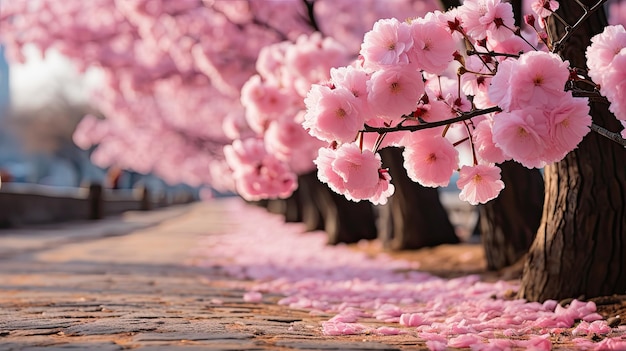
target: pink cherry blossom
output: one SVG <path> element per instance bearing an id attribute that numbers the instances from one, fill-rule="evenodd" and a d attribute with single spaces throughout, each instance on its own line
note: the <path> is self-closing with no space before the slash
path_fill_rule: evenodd
<path id="1" fill-rule="evenodd" d="M 602 33 L 595 35 L 591 40 L 591 44 L 586 51 L 587 63 L 589 75 L 597 84 L 604 85 L 604 78 L 607 73 L 607 69 L 611 64 L 613 60 L 626 46 L 626 29 L 621 25 L 606 26 Z"/>
<path id="2" fill-rule="evenodd" d="M 533 0 L 531 4 L 532 9 L 540 18 L 545 18 L 551 15 L 555 11 L 559 8 L 559 3 L 555 0 Z"/>
<path id="3" fill-rule="evenodd" d="M 539 46 L 538 39 L 536 32 L 532 31 L 523 31 L 520 33 L 523 37 L 523 39 L 518 36 L 512 36 L 504 40 L 487 40 L 487 48 L 493 51 L 503 53 L 507 53 L 517 55 L 517 54 L 530 51 L 535 50 L 534 48 Z M 502 57 L 498 58 L 501 62 L 504 58 Z"/>
<path id="4" fill-rule="evenodd" d="M 473 131 L 474 145 L 476 152 L 481 159 L 489 163 L 501 163 L 509 159 L 511 159 L 498 147 L 497 147 L 493 140 L 492 128 L 493 128 L 493 118 L 486 118 L 478 123 Z"/>
<path id="5" fill-rule="evenodd" d="M 411 33 L 413 40 L 413 46 L 409 52 L 409 57 L 412 63 L 418 67 L 430 73 L 441 74 L 448 66 L 453 59 L 453 55 L 457 48 L 457 43 L 453 38 L 451 33 L 437 22 L 433 20 L 432 15 L 425 18 L 418 18 L 410 22 Z"/>
<path id="6" fill-rule="evenodd" d="M 268 126 L 271 120 L 279 118 L 287 108 L 289 99 L 278 87 L 264 83 L 259 75 L 255 75 L 248 80 L 244 85 L 241 91 L 241 103 L 246 109 L 246 118 L 251 128 L 258 133 L 263 133 Z"/>
<path id="7" fill-rule="evenodd" d="M 318 169 L 317 175 L 320 181 L 327 184 L 330 188 L 332 190 L 342 195 L 346 190 L 345 184 L 342 177 L 333 169 L 333 162 L 337 159 L 337 154 L 336 150 L 329 148 L 320 148 L 318 151 L 318 157 L 314 161 Z"/>
<path id="8" fill-rule="evenodd" d="M 380 70 L 375 72 L 368 83 L 368 101 L 374 112 L 387 121 L 399 120 L 402 115 L 408 114 L 414 111 L 417 105 L 418 100 L 424 91 L 424 85 L 420 72 L 407 66 L 396 66 L 391 68 Z"/>
<path id="9" fill-rule="evenodd" d="M 481 75 L 470 73 L 466 73 L 461 76 L 462 86 L 462 92 L 467 95 L 477 95 L 482 90 L 486 90 L 490 83 L 491 79 L 488 75 L 490 73 L 488 68 L 486 67 L 478 56 L 475 55 L 465 58 L 465 68 L 471 71 L 485 74 L 486 75 Z"/>
<path id="10" fill-rule="evenodd" d="M 452 174 L 458 167 L 459 159 L 458 152 L 454 147 L 451 142 L 440 136 L 416 133 L 412 133 L 406 140 L 406 145 L 403 153 L 404 159 L 404 165 L 410 178 L 424 186 L 430 187 L 447 186 Z"/>
<path id="11" fill-rule="evenodd" d="M 429 100 L 429 102 L 425 104 L 420 102 L 417 106 L 412 116 L 414 118 L 419 118 L 427 122 L 431 122 L 442 121 L 454 117 L 454 114 L 451 108 L 445 102 L 438 100 Z M 405 125 L 410 125 L 410 123 L 405 123 Z"/>
<path id="12" fill-rule="evenodd" d="M 357 202 L 364 200 L 368 200 L 375 204 L 383 204 L 387 202 L 387 198 L 393 194 L 395 188 L 390 182 L 391 178 L 386 170 L 380 169 L 381 163 L 380 156 L 367 149 L 362 151 L 354 142 L 340 145 L 337 149 L 323 148 L 319 149 L 318 157 L 314 162 L 318 168 L 318 178 L 336 192 L 343 195 L 350 200 Z"/>
<path id="13" fill-rule="evenodd" d="M 292 194 L 297 187 L 297 176 L 289 170 L 288 166 L 271 155 L 267 154 L 255 168 L 242 173 L 237 177 L 235 177 L 237 192 L 244 198 L 248 200 L 258 200 L 266 198 L 285 198 Z"/>
<path id="14" fill-rule="evenodd" d="M 370 189 L 377 185 L 379 177 L 378 170 L 381 165 L 380 156 L 369 150 L 362 150 L 354 143 L 348 143 L 340 146 L 337 150 L 337 156 L 335 160 L 332 164 L 334 171 L 342 178 L 347 189 Z"/>
<path id="15" fill-rule="evenodd" d="M 563 61 L 558 55 L 544 52 L 533 51 L 522 54 L 517 60 L 507 59 L 500 64 L 496 75 L 492 78 L 488 98 L 506 111 L 521 108 L 528 105 L 539 107 L 545 106 L 551 100 L 559 97 L 564 94 L 564 86 L 569 77 L 568 63 Z"/>
<path id="16" fill-rule="evenodd" d="M 469 35 L 476 40 L 488 38 L 499 40 L 503 40 L 513 36 L 514 21 L 513 10 L 511 4 L 502 2 L 499 0 L 466 0 L 461 7 L 458 8 L 458 14 L 462 21 L 463 26 Z"/>
<path id="17" fill-rule="evenodd" d="M 459 172 L 459 178 L 457 181 L 457 187 L 462 190 L 459 195 L 460 199 L 474 205 L 481 203 L 485 203 L 496 197 L 505 186 L 501 179 L 499 166 L 479 164 L 475 166 L 463 166 Z"/>
<path id="18" fill-rule="evenodd" d="M 399 64 L 408 64 L 409 61 L 407 51 L 413 46 L 413 41 L 408 24 L 404 22 L 401 22 L 394 18 L 378 20 L 374 25 L 372 30 L 366 33 L 363 40 L 360 53 L 364 59 L 365 68 L 378 69 Z"/>
<path id="19" fill-rule="evenodd" d="M 506 154 L 511 156 L 514 160 L 529 168 L 540 167 L 544 166 L 543 154 L 546 149 L 549 138 L 549 131 L 542 111 L 535 108 L 528 108 L 521 110 L 516 110 L 508 113 L 504 112 L 494 115 L 493 140 L 497 146 Z"/>
<path id="20" fill-rule="evenodd" d="M 548 122 L 551 145 L 547 148 L 545 158 L 547 162 L 557 161 L 561 159 L 578 145 L 586 134 L 590 132 L 591 118 L 587 99 L 572 97 L 571 93 L 567 93 L 553 103 L 544 111 Z"/>
<path id="21" fill-rule="evenodd" d="M 336 141 L 341 142 L 351 142 L 355 140 L 358 132 L 363 127 L 364 121 L 364 117 L 358 108 L 359 103 L 351 91 L 340 87 L 333 89 L 325 86 L 317 85 L 313 85 L 305 100 L 307 111 L 304 117 L 303 127 L 313 136 L 328 142 Z"/>
<path id="22" fill-rule="evenodd" d="M 304 129 L 301 124 L 291 120 L 284 121 L 274 121 L 270 123 L 264 135 L 265 146 L 268 151 L 284 161 L 288 161 L 295 154 L 300 154 L 306 144 L 305 141 L 311 138 Z M 297 157 L 304 157 L 304 155 L 300 155 Z"/>
<path id="23" fill-rule="evenodd" d="M 244 140 L 235 140 L 232 145 L 227 145 L 223 148 L 226 161 L 232 170 L 237 192 L 243 197 L 249 200 L 256 200 L 264 198 L 284 198 L 290 195 L 297 187 L 297 179 L 295 174 L 291 172 L 286 164 L 278 159 L 274 156 L 267 153 L 262 139 L 251 138 Z"/>
<path id="24" fill-rule="evenodd" d="M 354 189 L 350 189 L 346 191 L 346 198 L 356 201 L 363 199 L 369 200 L 373 205 L 383 205 L 387 203 L 389 197 L 393 195 L 395 191 L 395 187 L 391 182 L 391 177 L 387 169 L 378 169 L 379 178 L 378 181 L 374 187 L 370 188 Z"/>
<path id="25" fill-rule="evenodd" d="M 358 69 L 353 66 L 345 66 L 347 67 L 331 68 L 330 73 L 332 83 L 337 87 L 341 87 L 350 91 L 355 97 L 357 102 L 357 106 L 364 120 L 367 120 L 373 117 L 368 101 L 368 96 L 367 83 L 370 77 L 370 75 L 361 69 Z"/>
<path id="26" fill-rule="evenodd" d="M 619 54 L 616 55 L 609 66 L 605 69 L 605 73 L 601 84 L 600 91 L 610 102 L 609 110 L 614 113 L 617 119 L 622 120 L 626 120 L 626 47 L 620 50 Z"/>
<path id="27" fill-rule="evenodd" d="M 254 168 L 258 162 L 260 162 L 267 153 L 262 140 L 254 138 L 250 138 L 243 140 L 236 140 L 230 145 L 226 145 L 224 148 L 224 154 L 229 165 L 236 172 L 243 171 L 247 168 Z"/>
<path id="28" fill-rule="evenodd" d="M 457 79 L 454 79 L 443 76 L 427 75 L 428 79 L 426 83 L 426 91 L 430 99 L 433 95 L 438 100 L 440 100 L 446 104 L 451 110 L 458 111 L 469 111 L 473 106 L 465 94 L 459 94 L 459 83 Z"/>

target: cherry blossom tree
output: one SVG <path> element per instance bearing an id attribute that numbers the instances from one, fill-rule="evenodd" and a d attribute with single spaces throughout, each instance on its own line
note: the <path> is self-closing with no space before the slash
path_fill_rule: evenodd
<path id="1" fill-rule="evenodd" d="M 323 42 L 330 42 L 332 33 L 335 47 L 344 46 L 344 56 L 357 54 L 359 47 L 359 38 L 378 18 L 400 16 L 406 13 L 421 14 L 436 7 L 433 3 L 413 0 L 371 1 L 365 6 L 354 7 L 352 1 L 246 1 L 220 1 L 100 0 L 92 2 L 70 1 L 63 3 L 44 0 L 36 2 L 16 1 L 3 8 L 3 26 L 10 29 L 4 39 L 15 58 L 19 59 L 21 46 L 33 43 L 44 52 L 51 47 L 72 58 L 82 68 L 97 66 L 105 73 L 105 83 L 93 102 L 106 115 L 105 119 L 86 117 L 75 132 L 75 142 L 85 148 L 97 145 L 92 157 L 98 165 L 128 168 L 144 173 L 154 172 L 172 183 L 180 181 L 195 185 L 209 184 L 218 189 L 235 190 L 247 198 L 286 197 L 297 187 L 296 173 L 306 179 L 306 170 L 312 166 L 314 138 L 297 136 L 304 134 L 297 120 L 297 111 L 304 108 L 302 100 L 312 82 L 328 79 L 329 66 L 346 64 L 348 58 L 331 60 L 316 69 L 311 67 L 329 58 L 316 52 L 317 41 L 302 39 L 316 31 L 325 35 Z M 343 203 L 339 208 L 358 207 L 363 209 L 355 213 L 327 214 L 328 222 L 344 221 L 349 215 L 358 219 L 335 225 L 338 231 L 355 230 L 359 218 L 369 218 L 366 231 L 370 237 L 376 236 L 372 208 L 364 203 L 355 205 L 331 194 L 319 200 L 318 207 L 327 208 Z M 281 50 L 288 42 L 304 44 L 288 49 L 283 58 Z M 295 150 L 299 140 L 309 140 L 312 145 Z M 280 66 L 281 76 L 271 77 L 272 70 Z M 324 195 L 325 187 L 311 191 L 316 195 Z M 269 123 L 269 114 L 275 123 Z"/>
<path id="2" fill-rule="evenodd" d="M 242 102 L 246 110 L 246 118 L 258 137 L 262 137 L 268 152 L 288 164 L 282 171 L 290 170 L 299 175 L 300 190 L 315 200 L 324 211 L 338 202 L 343 202 L 337 209 L 344 209 L 342 213 L 324 213 L 330 243 L 357 241 L 362 238 L 376 238 L 376 231 L 371 208 L 364 204 L 346 203 L 342 197 L 338 197 L 322 188 L 310 191 L 317 184 L 306 184 L 312 179 L 304 174 L 312 169 L 317 149 L 324 144 L 314 138 L 303 136 L 304 130 L 292 127 L 301 123 L 304 106 L 302 102 L 311 84 L 330 79 L 328 72 L 331 67 L 345 65 L 358 50 L 351 51 L 355 40 L 340 44 L 329 36 L 322 39 L 318 32 L 311 36 L 302 36 L 293 43 L 288 41 L 268 46 L 262 50 L 257 61 L 257 74 L 251 77 L 242 89 Z M 409 245 L 404 239 L 396 248 L 419 247 L 458 240 L 443 208 L 440 204 L 436 190 L 420 189 L 421 193 L 429 193 L 416 197 L 415 202 L 421 200 L 430 206 L 407 206 L 405 202 L 395 201 L 396 205 L 403 204 L 392 212 L 390 205 L 380 211 L 396 213 L 393 229 L 397 237 L 421 238 L 415 244 Z M 259 186 L 267 176 L 280 173 L 276 171 L 267 173 L 264 168 L 246 166 L 233 157 L 227 157 L 233 169 L 249 170 L 240 174 L 237 183 L 248 188 L 239 192 L 251 200 L 277 195 L 284 198 L 284 194 L 270 192 L 273 187 Z M 428 207 L 435 216 L 409 214 L 411 208 Z M 311 23 L 337 23 L 324 17 L 309 13 Z M 401 14 L 410 2 L 389 4 L 396 14 Z M 329 3 L 321 1 L 309 4 L 323 14 Z M 262 164 L 267 155 L 260 155 L 261 158 L 247 159 L 254 165 Z M 419 225 L 404 223 L 410 218 L 422 218 Z M 293 182 L 284 182 L 287 191 L 293 190 Z M 416 185 L 406 186 L 402 188 L 408 192 L 412 188 L 422 188 Z M 355 212 L 344 210 L 348 208 L 361 208 Z M 384 11 L 377 10 L 376 16 L 380 16 Z M 322 26 L 316 30 L 327 33 Z M 330 28 L 341 33 L 341 28 Z M 439 234 L 426 235 L 417 232 Z M 260 145 L 261 141 L 257 140 L 253 142 Z M 425 195 L 431 196 L 426 202 Z M 363 221 L 365 217 L 373 220 Z M 349 73 L 335 72 L 340 75 Z M 247 189 L 256 189 L 252 193 Z M 353 109 L 350 113 L 359 112 Z M 316 228 L 314 223 L 310 228 Z"/>
<path id="3" fill-rule="evenodd" d="M 504 187 L 497 164 L 511 159 L 528 168 L 546 167 L 546 195 L 543 219 L 526 266 L 521 295 L 532 300 L 584 295 L 593 296 L 624 292 L 626 279 L 620 267 L 624 267 L 623 242 L 626 224 L 624 182 L 626 143 L 619 134 L 625 117 L 622 109 L 624 82 L 622 26 L 607 27 L 602 2 L 588 5 L 575 1 L 559 8 L 557 1 L 535 1 L 532 6 L 535 14 L 525 18 L 534 32 L 523 32 L 515 27 L 512 6 L 501 1 L 469 1 L 445 13 L 437 12 L 404 22 L 392 19 L 378 21 L 364 37 L 360 59 L 348 68 L 366 76 L 363 84 L 367 99 L 342 98 L 340 91 L 347 88 L 343 81 L 334 79 L 326 86 L 315 87 L 308 93 L 306 122 L 312 135 L 336 141 L 329 150 L 320 151 L 317 163 L 324 180 L 336 191 L 348 196 L 377 201 L 390 181 L 387 171 L 373 161 L 374 155 L 380 148 L 391 146 L 404 146 L 405 167 L 410 178 L 426 186 L 446 186 L 452 172 L 459 171 L 460 198 L 471 203 L 484 203 L 495 198 Z M 334 166 L 350 162 L 366 181 L 346 183 Z M 319 112 L 324 105 L 334 113 L 336 128 L 326 128 Z M 461 161 L 456 147 L 468 143 L 472 151 L 470 161 Z M 340 112 L 347 111 L 346 103 L 362 111 L 373 111 L 359 115 L 364 121 Z M 597 101 L 608 107 L 613 116 L 600 113 Z M 362 159 L 354 158 L 354 147 L 362 150 Z M 600 204 L 593 200 L 594 196 L 607 198 Z M 572 278 L 581 272 L 586 272 L 582 280 Z M 369 133 L 376 135 L 373 142 L 365 136 Z M 460 39 L 466 46 L 463 51 L 457 43 Z M 590 43 L 586 58 L 581 54 Z M 589 257 L 582 261 L 573 257 Z"/>

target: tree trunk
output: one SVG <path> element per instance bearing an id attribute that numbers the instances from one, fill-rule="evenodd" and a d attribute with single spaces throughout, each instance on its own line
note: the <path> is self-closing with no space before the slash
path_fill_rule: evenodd
<path id="1" fill-rule="evenodd" d="M 372 204 L 368 201 L 361 201 L 357 203 L 346 199 L 343 195 L 337 194 L 317 179 L 316 173 L 311 173 L 307 178 L 307 193 L 310 197 L 310 201 L 315 205 L 321 215 L 324 230 L 328 236 L 328 244 L 333 245 L 341 243 L 354 243 L 364 239 L 367 240 L 375 239 L 377 236 L 374 213 Z"/>
<path id="2" fill-rule="evenodd" d="M 322 205 L 322 215 L 324 219 L 324 229 L 328 236 L 328 244 L 333 245 L 341 243 L 355 243 L 361 240 L 371 240 L 377 238 L 377 231 L 374 211 L 373 206 L 370 202 L 365 200 L 357 203 L 346 199 L 343 195 L 338 194 L 331 190 L 324 184 L 319 183 L 323 187 L 316 194 Z"/>
<path id="3" fill-rule="evenodd" d="M 281 199 L 278 198 L 274 199 L 268 199 L 266 204 L 266 208 L 268 212 L 275 214 L 282 215 L 284 215 L 286 211 L 286 203 L 285 199 Z"/>
<path id="4" fill-rule="evenodd" d="M 322 216 L 322 212 L 316 201 L 314 199 L 314 193 L 319 190 L 319 181 L 316 174 L 316 170 L 299 176 L 298 177 L 300 201 L 302 206 L 302 221 L 305 225 L 306 231 L 323 230 L 324 228 L 324 220 Z"/>
<path id="5" fill-rule="evenodd" d="M 626 292 L 626 149 L 592 132 L 584 138 L 579 147 L 561 161 L 545 167 L 545 179 L 546 193 L 542 221 L 525 266 L 519 296 L 534 301 L 583 296 L 587 298 Z M 584 53 L 591 37 L 602 31 L 606 23 L 605 11 L 601 10 L 594 14 L 580 27 L 560 53 L 573 66 L 584 67 Z M 592 116 L 595 123 L 613 131 L 621 130 L 621 126 L 607 110 L 607 105 L 591 103 Z M 558 12 L 568 23 L 575 23 L 582 11 L 574 0 L 563 0 Z M 564 32 L 563 27 L 553 23 L 550 28 L 552 40 L 558 39 Z"/>
<path id="6" fill-rule="evenodd" d="M 479 206 L 480 216 L 479 222 L 481 234 L 481 238 L 485 251 L 488 270 L 498 270 L 516 263 L 520 259 L 527 253 L 536 234 L 541 219 L 544 194 L 544 181 L 539 169 L 528 169 L 518 163 L 509 160 L 501 165 L 502 173 L 502 179 L 506 186 L 497 198 L 483 205 Z"/>
<path id="7" fill-rule="evenodd" d="M 402 149 L 393 147 L 381 149 L 380 153 L 383 160 L 383 167 L 388 168 L 396 191 L 385 206 L 380 206 L 379 231 L 379 236 L 385 247 L 393 250 L 416 249 L 450 243 L 458 243 L 459 239 L 456 235 L 447 213 L 441 204 L 437 189 L 425 187 L 413 182 L 407 175 L 403 165 Z"/>
<path id="8" fill-rule="evenodd" d="M 285 209 L 284 214 L 286 222 L 302 222 L 303 218 L 303 207 L 301 199 L 301 191 L 300 187 L 294 191 L 292 195 L 285 199 Z"/>

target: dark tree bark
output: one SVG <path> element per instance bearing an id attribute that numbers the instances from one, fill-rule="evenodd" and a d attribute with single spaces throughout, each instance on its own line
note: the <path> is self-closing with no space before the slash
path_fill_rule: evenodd
<path id="1" fill-rule="evenodd" d="M 314 192 L 318 190 L 320 182 L 316 174 L 316 170 L 305 174 L 298 176 L 300 202 L 302 206 L 302 221 L 305 225 L 306 231 L 324 230 L 324 220 L 321 209 L 314 199 Z"/>
<path id="2" fill-rule="evenodd" d="M 368 240 L 375 239 L 377 235 L 375 215 L 372 204 L 368 201 L 355 202 L 347 200 L 344 196 L 336 193 L 330 189 L 327 185 L 320 182 L 315 171 L 299 177 L 299 186 L 301 190 L 303 209 L 303 220 L 308 230 L 317 230 L 322 229 L 328 234 L 328 244 L 333 245 L 341 243 L 354 243 L 364 239 Z"/>
<path id="3" fill-rule="evenodd" d="M 485 249 L 488 270 L 498 270 L 515 263 L 527 253 L 536 234 L 541 219 L 544 196 L 544 180 L 539 170 L 535 169 L 530 170 L 513 161 L 508 161 L 501 164 L 502 174 L 502 180 L 506 186 L 497 198 L 483 205 L 479 206 L 480 216 L 479 222 L 482 242 Z"/>
<path id="4" fill-rule="evenodd" d="M 546 197 L 541 225 L 526 262 L 519 295 L 524 298 L 535 301 L 583 296 L 588 298 L 626 292 L 626 149 L 594 133 L 589 133 L 577 148 L 562 160 L 545 168 Z M 602 31 L 607 22 L 605 14 L 601 9 L 580 27 L 560 53 L 572 66 L 585 67 L 585 49 L 589 44 L 590 37 Z M 610 130 L 616 131 L 621 130 L 621 125 L 610 115 L 605 104 L 593 103 L 591 107 L 594 122 Z M 562 0 L 558 13 L 569 23 L 575 23 L 582 11 L 574 0 Z M 553 23 L 550 28 L 553 42 L 564 33 L 563 27 Z M 592 4 L 589 0 L 583 3 Z"/>
<path id="5" fill-rule="evenodd" d="M 316 195 L 322 205 L 322 216 L 324 219 L 324 229 L 328 236 L 328 244 L 334 245 L 341 243 L 353 243 L 363 240 L 371 240 L 377 238 L 377 231 L 374 210 L 372 204 L 368 201 L 361 201 L 357 203 L 346 199 L 343 195 L 338 194 L 331 190 L 324 184 L 320 183 L 321 187 L 320 191 L 316 191 Z"/>
<path id="6" fill-rule="evenodd" d="M 439 1 L 445 12 L 451 8 L 460 6 L 460 1 L 458 0 L 441 0 Z"/>
<path id="7" fill-rule="evenodd" d="M 299 186 L 293 193 L 293 194 L 284 200 L 284 214 L 286 222 L 303 222 L 303 206 L 301 196 L 301 189 Z"/>
<path id="8" fill-rule="evenodd" d="M 424 187 L 414 182 L 408 177 L 403 165 L 402 149 L 391 147 L 380 150 L 384 168 L 388 168 L 396 191 L 385 206 L 379 206 L 379 236 L 385 247 L 393 250 L 416 249 L 450 243 L 458 243 L 459 240 L 445 210 L 441 204 L 437 189 Z"/>
<path id="9" fill-rule="evenodd" d="M 265 206 L 268 211 L 269 212 L 275 214 L 284 215 L 286 211 L 286 201 L 283 199 L 268 199 Z"/>
<path id="10" fill-rule="evenodd" d="M 357 203 L 346 199 L 343 195 L 338 194 L 328 188 L 328 186 L 318 181 L 315 185 L 315 189 L 312 193 L 315 204 L 320 209 L 324 224 L 324 229 L 328 236 L 328 244 L 333 245 L 341 243 L 354 243 L 364 239 L 369 240 L 377 238 L 376 226 L 373 207 L 369 201 L 361 201 Z"/>

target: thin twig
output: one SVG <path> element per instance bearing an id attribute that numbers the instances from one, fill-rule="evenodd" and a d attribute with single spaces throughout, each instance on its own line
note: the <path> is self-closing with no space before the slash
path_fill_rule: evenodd
<path id="1" fill-rule="evenodd" d="M 580 25 L 604 4 L 608 0 L 600 0 L 594 5 L 591 8 L 577 0 L 574 0 L 584 9 L 584 13 L 579 19 L 573 26 L 565 26 L 565 33 L 561 39 L 560 39 L 553 45 L 552 52 L 555 53 L 560 50 L 564 42 L 569 39 L 575 30 L 580 27 Z"/>

